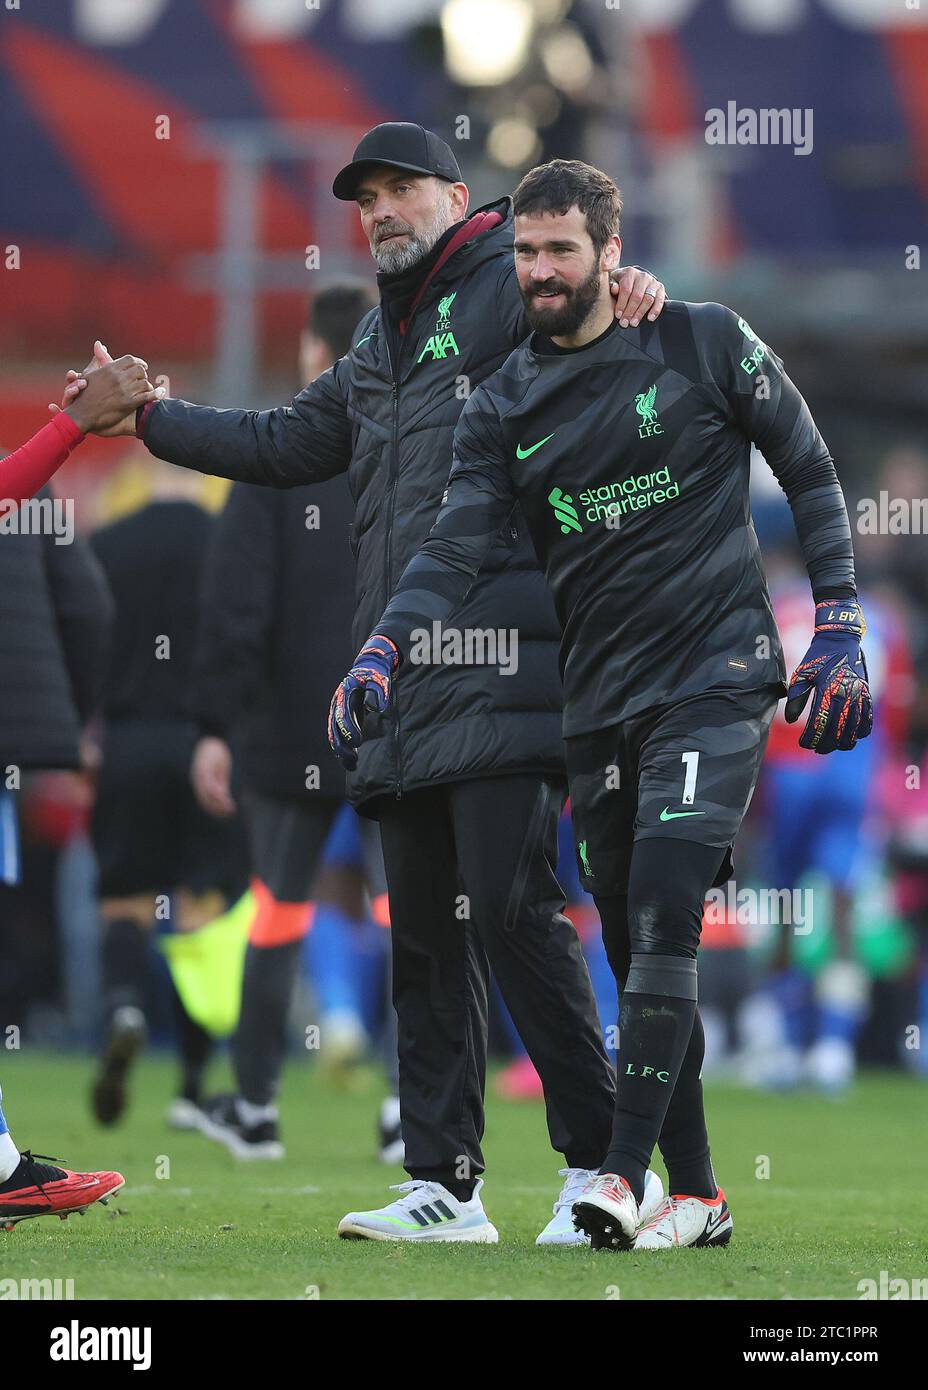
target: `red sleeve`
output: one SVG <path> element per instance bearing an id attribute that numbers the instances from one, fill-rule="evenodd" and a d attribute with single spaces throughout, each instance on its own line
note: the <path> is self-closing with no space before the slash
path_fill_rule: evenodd
<path id="1" fill-rule="evenodd" d="M 67 413 L 61 412 L 22 446 L 0 461 L 0 514 L 6 515 L 20 502 L 33 496 L 51 477 L 85 436 Z"/>
<path id="2" fill-rule="evenodd" d="M 137 409 L 135 431 L 137 438 L 144 440 L 149 416 L 153 407 L 158 402 L 150 401 L 145 405 Z"/>

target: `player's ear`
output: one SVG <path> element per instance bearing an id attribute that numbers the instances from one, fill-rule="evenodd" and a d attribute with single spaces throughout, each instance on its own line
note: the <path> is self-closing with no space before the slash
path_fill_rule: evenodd
<path id="1" fill-rule="evenodd" d="M 604 271 L 612 272 L 620 267 L 621 261 L 621 238 L 617 235 L 613 235 L 608 240 L 603 249 L 601 260 L 601 266 Z"/>
<path id="2" fill-rule="evenodd" d="M 469 201 L 469 191 L 466 185 L 460 182 L 450 184 L 449 197 L 452 216 L 455 221 L 463 220 L 466 215 Z"/>

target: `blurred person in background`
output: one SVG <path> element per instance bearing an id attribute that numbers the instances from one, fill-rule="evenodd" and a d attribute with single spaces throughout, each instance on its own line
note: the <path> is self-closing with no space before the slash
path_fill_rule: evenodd
<path id="1" fill-rule="evenodd" d="M 249 932 L 239 1022 L 232 1049 L 237 1093 L 209 1098 L 202 1105 L 199 1129 L 241 1158 L 283 1158 L 276 1099 L 287 1046 L 288 1015 L 306 934 L 312 926 L 322 1054 L 348 1058 L 362 1054 L 367 1039 L 339 938 L 351 924 L 345 901 L 311 902 L 314 881 L 331 834 L 344 807 L 345 777 L 326 745 L 325 722 L 331 688 L 349 659 L 354 569 L 350 546 L 353 504 L 344 476 L 320 484 L 279 491 L 236 482 L 214 528 L 205 567 L 191 702 L 199 734 L 191 768 L 200 805 L 213 816 L 226 817 L 236 810 L 231 788 L 233 756 L 241 784 L 240 800 L 250 842 L 252 885 L 257 907 Z M 351 350 L 353 332 L 377 300 L 370 286 L 348 280 L 321 290 L 311 303 L 300 346 L 299 365 L 306 386 Z M 329 857 L 345 858 L 335 845 Z"/>
<path id="2" fill-rule="evenodd" d="M 881 711 L 872 736 L 856 748 L 854 758 L 817 758 L 798 745 L 780 710 L 774 718 L 767 750 L 763 801 L 768 814 L 767 881 L 779 892 L 805 888 L 811 921 L 780 920 L 770 976 L 764 992 L 773 1010 L 770 1033 L 750 1047 L 749 1080 L 781 1089 L 806 1081 L 831 1094 L 845 1090 L 855 1075 L 855 1042 L 866 1016 L 869 988 L 867 973 L 855 956 L 854 914 L 862 889 L 880 868 L 883 848 L 876 787 L 879 768 L 901 746 L 912 689 L 911 661 L 905 630 L 890 608 L 868 593 L 867 665 L 871 692 Z M 791 583 L 784 573 L 771 592 L 788 668 L 795 670 L 807 643 L 807 586 L 795 572 Z M 832 938 L 832 956 L 813 977 L 795 962 L 796 930 L 825 931 L 826 904 L 819 886 L 827 885 L 827 911 Z M 892 693 L 884 710 L 884 693 Z M 891 702 L 905 699 L 902 708 Z"/>
<path id="3" fill-rule="evenodd" d="M 900 1041 L 899 1053 L 904 1064 L 928 1080 L 928 907 L 928 751 L 923 742 L 917 749 L 910 746 L 884 776 L 884 798 L 889 824 L 887 858 L 894 875 L 893 888 L 894 905 L 912 934 L 914 948 L 909 975 L 910 995 L 904 1036 Z"/>
<path id="4" fill-rule="evenodd" d="M 928 648 L 928 567 L 925 563 L 925 537 L 918 529 L 898 530 L 893 514 L 886 515 L 886 527 L 880 517 L 880 496 L 885 493 L 885 512 L 902 501 L 908 509 L 919 502 L 928 507 L 928 452 L 914 444 L 902 444 L 886 453 L 868 480 L 867 499 L 859 505 L 856 523 L 862 559 L 875 577 L 892 581 L 908 596 L 913 606 L 912 636 L 920 669 L 924 669 Z"/>
<path id="5" fill-rule="evenodd" d="M 92 428 L 107 428 L 129 401 L 154 398 L 142 362 L 124 357 L 14 453 L 0 458 L 0 815 L 0 882 L 13 887 L 21 880 L 16 798 L 24 774 L 41 769 L 83 769 L 81 736 L 101 697 L 113 605 L 102 573 L 88 545 L 68 528 L 55 526 L 55 500 L 45 483 Z M 65 1216 L 107 1199 L 125 1184 L 121 1174 L 111 1171 L 81 1173 L 63 1169 L 45 1155 L 19 1150 L 12 1138 L 0 1095 L 0 1225 L 9 1231 L 18 1221 L 42 1215 Z"/>
<path id="6" fill-rule="evenodd" d="M 380 822 L 390 904 L 394 999 L 399 1019 L 400 1083 L 405 1166 L 411 1181 L 387 1207 L 345 1215 L 338 1232 L 348 1238 L 495 1241 L 499 1238 L 481 1203 L 489 966 L 544 1084 L 550 1142 L 567 1159 L 553 1217 L 538 1237 L 540 1244 L 582 1245 L 569 1214 L 574 1195 L 599 1164 L 611 1130 L 615 1078 L 604 1051 L 590 978 L 555 875 L 558 821 L 565 796 L 557 622 L 532 546 L 515 516 L 502 527 L 461 626 L 519 632 L 520 660 L 506 680 L 480 661 L 450 667 L 437 658 L 404 671 L 397 706 L 383 719 L 370 719 L 360 760 L 344 746 L 350 801 Z M 405 566 L 429 533 L 447 481 L 453 430 L 470 391 L 494 371 L 530 331 L 514 273 L 511 199 L 504 197 L 468 216 L 468 191 L 450 146 L 422 126 L 390 121 L 366 133 L 332 187 L 336 198 L 355 203 L 379 272 L 380 306 L 360 324 L 351 352 L 284 408 L 259 412 L 160 401 L 124 421 L 122 433 L 137 434 L 154 455 L 203 472 L 283 488 L 324 481 L 347 471 L 355 505 L 353 545 L 357 561 L 354 640 L 369 632 Z M 622 328 L 658 318 L 665 289 L 649 272 L 617 266 L 611 287 L 613 315 Z M 420 1222 L 409 1213 L 432 1200 L 434 1216 Z M 663 1196 L 658 1177 L 648 1174 L 649 1199 Z"/>
<path id="7" fill-rule="evenodd" d="M 240 819 L 218 821 L 201 810 L 192 790 L 189 773 L 196 732 L 188 708 L 203 564 L 214 520 L 198 502 L 199 488 L 189 474 L 160 462 L 152 476 L 152 500 L 135 512 L 96 531 L 91 540 L 115 600 L 114 639 L 103 692 L 103 735 L 92 834 L 98 863 L 100 908 L 103 924 L 104 1049 L 91 1094 L 92 1109 L 100 1124 L 115 1124 L 127 1106 L 130 1071 L 147 1037 L 146 1008 L 153 930 L 190 932 L 219 917 L 247 886 L 247 858 Z M 170 1122 L 186 1128 L 201 1098 L 203 1072 L 212 1050 L 211 1037 L 174 997 L 182 1062 L 179 1094 L 169 1113 Z"/>

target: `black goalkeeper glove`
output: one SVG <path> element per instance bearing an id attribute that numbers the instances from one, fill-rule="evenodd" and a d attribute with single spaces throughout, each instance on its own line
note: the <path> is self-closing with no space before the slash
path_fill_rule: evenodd
<path id="1" fill-rule="evenodd" d="M 859 643 L 866 632 L 866 623 L 856 598 L 817 602 L 815 631 L 811 646 L 793 674 L 789 687 L 784 714 L 787 722 L 796 722 L 812 693 L 812 704 L 799 744 L 820 754 L 853 748 L 857 741 L 867 737 L 872 730 L 873 712 L 866 663 Z"/>

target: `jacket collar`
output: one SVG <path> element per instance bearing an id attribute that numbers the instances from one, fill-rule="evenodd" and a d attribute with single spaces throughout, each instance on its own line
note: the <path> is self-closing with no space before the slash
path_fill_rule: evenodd
<path id="1" fill-rule="evenodd" d="M 499 212 L 493 209 L 480 209 L 465 221 L 443 249 L 423 280 L 411 303 L 407 316 L 400 324 L 400 331 L 404 333 L 418 306 L 424 297 L 431 283 L 439 277 L 442 269 L 453 256 L 466 244 L 501 225 L 503 219 Z"/>

